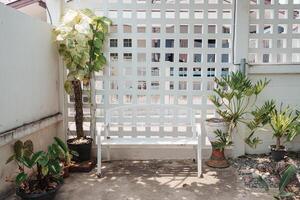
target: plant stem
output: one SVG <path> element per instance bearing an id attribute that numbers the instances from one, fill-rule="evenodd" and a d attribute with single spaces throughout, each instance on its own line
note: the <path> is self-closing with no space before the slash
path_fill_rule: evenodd
<path id="1" fill-rule="evenodd" d="M 276 144 L 276 150 L 279 150 L 281 145 L 280 137 L 277 137 Z"/>
<path id="2" fill-rule="evenodd" d="M 83 126 L 83 109 L 82 96 L 82 92 L 81 81 L 79 80 L 73 80 L 72 82 L 74 90 L 75 102 L 75 122 L 76 128 L 77 138 L 81 138 L 84 137 Z"/>

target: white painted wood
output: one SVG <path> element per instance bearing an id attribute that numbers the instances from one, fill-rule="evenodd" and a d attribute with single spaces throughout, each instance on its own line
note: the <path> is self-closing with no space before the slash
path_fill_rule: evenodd
<path id="1" fill-rule="evenodd" d="M 187 107 L 172 105 L 129 105 L 127 106 L 115 107 L 106 111 L 105 126 L 105 137 L 101 140 L 101 129 L 98 129 L 99 133 L 97 137 L 98 144 L 98 148 L 97 152 L 98 156 L 98 169 L 97 173 L 101 175 L 101 150 L 102 146 L 106 146 L 107 158 L 110 161 L 110 146 L 139 146 L 144 148 L 154 146 L 162 146 L 164 147 L 169 146 L 184 147 L 188 146 L 197 147 L 197 168 L 199 178 L 202 173 L 201 165 L 202 161 L 201 148 L 201 129 L 200 125 L 196 126 L 194 119 L 193 109 Z M 116 120 L 113 120 L 114 117 L 118 117 L 118 119 L 123 120 L 122 116 L 125 111 L 130 111 L 132 120 L 135 122 L 134 119 L 138 117 L 137 111 L 141 111 L 139 110 L 143 110 L 143 116 L 146 117 L 142 119 L 147 122 L 148 118 L 155 114 L 158 116 L 161 126 L 165 125 L 164 124 L 165 116 L 170 116 L 170 113 L 175 116 L 179 116 L 179 110 L 185 111 L 185 116 L 180 119 L 189 124 L 193 128 L 190 130 L 194 133 L 184 136 L 186 137 L 172 136 L 174 137 L 162 137 L 164 132 L 160 132 L 160 137 L 155 137 L 148 135 L 146 135 L 151 137 L 147 137 L 143 134 L 140 134 L 139 137 L 123 137 L 119 135 L 114 135 L 113 132 L 109 131 L 109 127 L 111 127 L 111 123 L 116 123 Z M 178 121 L 174 120 L 171 124 L 172 127 L 178 126 Z M 151 111 L 158 109 L 159 113 L 154 113 Z M 142 126 L 147 127 L 150 125 L 146 123 Z M 133 126 L 137 126 L 137 123 L 133 123 Z"/>

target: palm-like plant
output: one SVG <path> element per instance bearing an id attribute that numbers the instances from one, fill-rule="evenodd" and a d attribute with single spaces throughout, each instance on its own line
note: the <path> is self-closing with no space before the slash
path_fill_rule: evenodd
<path id="1" fill-rule="evenodd" d="M 75 98 L 75 110 L 76 112 L 75 119 L 77 138 L 84 138 L 83 125 L 82 84 L 85 86 L 89 86 L 91 77 L 92 77 L 94 72 L 101 71 L 106 62 L 106 59 L 103 54 L 102 50 L 104 46 L 104 42 L 107 34 L 108 34 L 108 28 L 111 22 L 108 18 L 96 16 L 91 10 L 87 9 L 77 10 L 78 11 L 69 10 L 63 18 L 61 25 L 57 27 L 54 31 L 56 37 L 55 39 L 58 45 L 59 52 L 63 59 L 68 72 L 67 79 L 64 84 L 65 89 L 68 94 L 73 94 Z"/>
<path id="2" fill-rule="evenodd" d="M 282 145 L 282 137 L 286 137 L 287 141 L 292 141 L 296 135 L 300 133 L 300 111 L 293 111 L 289 106 L 285 107 L 281 104 L 280 108 L 276 108 L 275 101 L 271 100 L 273 101 L 268 101 L 264 103 L 261 107 L 257 107 L 257 109 L 251 113 L 255 117 L 248 125 L 251 131 L 251 136 L 259 128 L 263 127 L 267 124 L 269 124 L 273 132 L 273 135 L 276 139 L 276 150 L 279 150 Z"/>
<path id="3" fill-rule="evenodd" d="M 260 80 L 254 83 L 245 75 L 239 71 L 237 72 L 233 72 L 228 76 L 220 78 L 214 78 L 217 86 L 214 90 L 215 94 L 210 96 L 209 98 L 216 108 L 216 112 L 228 123 L 229 127 L 228 134 L 231 136 L 238 123 L 247 123 L 246 115 L 250 113 L 250 108 L 256 103 L 257 97 L 269 83 L 269 80 Z M 246 141 L 254 144 L 259 142 L 257 138 L 253 138 L 247 137 Z"/>

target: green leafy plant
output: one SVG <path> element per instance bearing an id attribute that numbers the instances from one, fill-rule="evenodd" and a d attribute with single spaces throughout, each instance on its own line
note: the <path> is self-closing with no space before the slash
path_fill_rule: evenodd
<path id="1" fill-rule="evenodd" d="M 89 86 L 91 77 L 92 77 L 94 72 L 100 71 L 106 63 L 106 59 L 102 51 L 105 39 L 108 32 L 108 28 L 111 22 L 108 18 L 97 16 L 89 9 L 84 9 L 80 10 L 69 10 L 62 19 L 62 23 L 54 31 L 56 43 L 57 41 L 59 54 L 63 57 L 64 63 L 68 71 L 67 78 L 64 84 L 65 89 L 68 94 L 73 94 L 75 98 L 75 120 L 77 136 L 78 139 L 84 137 L 83 126 L 82 90 L 82 82 L 84 86 Z"/>
<path id="2" fill-rule="evenodd" d="M 248 126 L 251 131 L 252 136 L 256 130 L 263 127 L 268 124 L 271 128 L 273 132 L 273 135 L 276 139 L 276 150 L 279 150 L 282 144 L 282 138 L 286 137 L 287 141 L 292 141 L 296 135 L 300 133 L 300 115 L 299 111 L 294 111 L 288 106 L 284 108 L 282 104 L 278 109 L 275 105 L 275 101 L 271 100 L 273 101 L 268 101 L 264 103 L 261 107 L 257 107 L 251 114 L 255 117 L 253 120 L 249 122 Z"/>
<path id="3" fill-rule="evenodd" d="M 224 151 L 225 148 L 233 145 L 233 141 L 232 143 L 230 135 L 226 132 L 222 132 L 222 131 L 218 129 L 214 132 L 216 135 L 217 139 L 218 140 L 214 142 L 213 145 L 215 148 L 221 150 L 219 151 Z"/>
<path id="4" fill-rule="evenodd" d="M 276 199 L 280 200 L 286 198 L 291 197 L 295 194 L 294 193 L 286 191 L 286 186 L 289 184 L 296 173 L 297 171 L 296 167 L 293 165 L 289 165 L 283 173 L 280 179 L 279 186 L 279 194 L 273 197 Z"/>
<path id="5" fill-rule="evenodd" d="M 27 193 L 32 193 L 51 190 L 49 189 L 56 187 L 60 183 L 61 179 L 61 167 L 59 157 L 61 152 L 60 151 L 55 144 L 50 145 L 47 152 L 41 151 L 33 152 L 33 145 L 32 141 L 28 140 L 23 143 L 23 142 L 19 140 L 14 143 L 14 151 L 13 155 L 8 158 L 7 163 L 14 161 L 16 162 L 19 168 L 19 172 L 15 179 L 15 182 L 19 188 L 23 191 Z"/>
<path id="6" fill-rule="evenodd" d="M 59 156 L 61 160 L 64 164 L 66 166 L 70 166 L 71 164 L 71 162 L 73 155 L 76 156 L 78 156 L 78 153 L 74 151 L 71 151 L 68 147 L 60 138 L 56 137 L 54 137 L 55 143 L 52 145 L 57 146 L 54 148 L 59 149 Z"/>
<path id="7" fill-rule="evenodd" d="M 237 127 L 237 123 L 247 123 L 247 116 L 254 105 L 256 101 L 258 96 L 268 84 L 270 82 L 267 80 L 260 80 L 254 83 L 245 75 L 239 71 L 235 72 L 231 72 L 229 76 L 225 76 L 220 78 L 214 78 L 217 86 L 214 90 L 214 95 L 209 96 L 210 101 L 214 104 L 216 108 L 216 112 L 228 123 L 229 127 L 228 133 L 231 137 L 234 129 Z M 244 141 L 254 144 L 260 143 L 259 142 L 258 138 L 254 138 L 249 137 Z"/>

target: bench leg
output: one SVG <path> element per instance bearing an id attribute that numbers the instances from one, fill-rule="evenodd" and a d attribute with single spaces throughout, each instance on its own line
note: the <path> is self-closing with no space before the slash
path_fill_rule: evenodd
<path id="1" fill-rule="evenodd" d="M 198 141 L 197 150 L 197 165 L 198 173 L 198 177 L 202 177 L 202 156 L 201 141 L 199 137 Z"/>
<path id="2" fill-rule="evenodd" d="M 100 179 L 101 175 L 101 166 L 102 168 L 101 163 L 101 152 L 102 154 L 101 149 L 101 138 L 100 134 L 97 138 L 98 142 L 97 151 L 97 175 Z"/>

